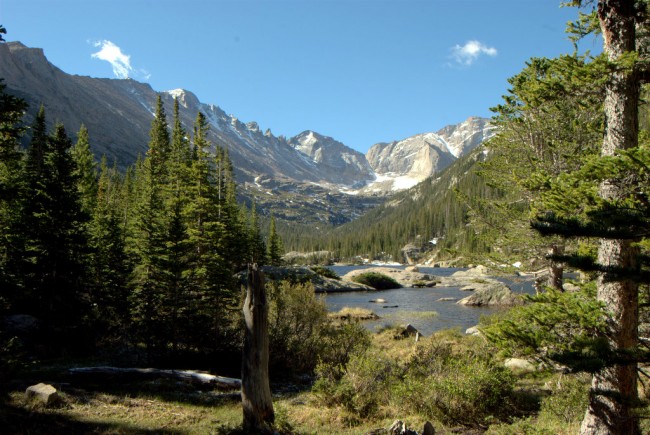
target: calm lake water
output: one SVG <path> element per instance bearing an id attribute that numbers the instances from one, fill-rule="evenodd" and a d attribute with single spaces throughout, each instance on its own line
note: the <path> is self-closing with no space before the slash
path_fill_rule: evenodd
<path id="1" fill-rule="evenodd" d="M 496 313 L 504 308 L 472 307 L 455 304 L 455 302 L 469 295 L 469 292 L 462 291 L 457 287 L 436 287 L 430 288 L 405 288 L 373 292 L 357 292 L 331 293 L 324 296 L 329 310 L 333 312 L 338 311 L 344 307 L 359 307 L 369 309 L 382 318 L 375 321 L 367 321 L 363 324 L 373 331 L 386 326 L 410 323 L 426 336 L 440 329 L 458 328 L 463 332 L 468 328 L 478 324 L 480 316 Z M 504 282 L 514 291 L 520 293 L 533 293 L 533 280 L 529 278 L 525 279 L 513 277 L 509 279 L 499 278 Z M 437 276 L 448 276 L 459 270 L 467 270 L 455 268 L 437 268 L 419 267 L 421 272 Z M 352 270 L 368 268 L 378 266 L 331 266 L 330 268 L 341 276 Z M 373 303 L 368 301 L 379 298 L 386 299 L 386 303 Z M 454 301 L 438 301 L 442 298 L 454 298 Z M 404 270 L 405 266 L 385 266 Z M 396 306 L 396 308 L 384 308 L 384 306 Z"/>

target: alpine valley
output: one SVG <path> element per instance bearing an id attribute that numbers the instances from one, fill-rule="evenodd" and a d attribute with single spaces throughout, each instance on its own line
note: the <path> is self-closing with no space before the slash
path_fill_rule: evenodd
<path id="1" fill-rule="evenodd" d="M 384 201 L 388 195 L 411 187 L 437 174 L 491 136 L 492 128 L 486 119 L 470 118 L 459 124 L 445 127 L 437 132 L 419 134 L 402 140 L 375 144 L 365 155 L 328 136 L 308 130 L 290 138 L 274 135 L 270 129 L 262 130 L 256 122 L 243 122 L 214 104 L 203 103 L 190 91 L 181 89 L 159 92 L 147 84 L 130 79 L 107 79 L 67 74 L 49 62 L 40 48 L 29 48 L 19 42 L 0 44 L 0 72 L 9 92 L 26 100 L 30 104 L 24 121 L 30 125 L 42 103 L 45 107 L 50 121 L 62 122 L 70 133 L 76 132 L 82 123 L 88 128 L 92 150 L 98 159 L 104 154 L 120 168 L 125 168 L 146 152 L 149 132 L 158 95 L 162 97 L 166 113 L 171 115 L 174 98 L 179 100 L 181 121 L 190 127 L 198 111 L 203 112 L 210 123 L 209 140 L 226 148 L 234 166 L 242 200 L 248 203 L 254 201 L 261 215 L 273 214 L 279 221 L 310 224 L 318 223 L 337 226 L 355 219 Z"/>

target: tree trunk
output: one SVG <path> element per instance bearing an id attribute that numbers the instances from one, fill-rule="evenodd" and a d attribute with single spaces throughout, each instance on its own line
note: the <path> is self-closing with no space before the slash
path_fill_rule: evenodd
<path id="1" fill-rule="evenodd" d="M 245 332 L 242 365 L 242 388 L 243 424 L 244 430 L 253 433 L 272 433 L 272 427 L 274 420 L 274 413 L 268 375 L 269 344 L 268 331 L 268 309 L 264 286 L 264 274 L 258 270 L 256 265 L 249 266 L 247 292 L 243 309 L 245 321 Z"/>
<path id="2" fill-rule="evenodd" d="M 631 240 L 611 239 L 601 239 L 598 252 L 598 263 L 606 269 L 599 274 L 597 285 L 597 299 L 603 301 L 610 316 L 608 320 L 608 340 L 613 351 L 623 352 L 635 349 L 638 339 L 638 283 L 614 273 L 613 269 L 634 269 L 636 265 L 636 253 Z M 636 376 L 636 363 L 612 365 L 594 374 L 590 391 L 589 405 L 581 426 L 581 434 L 639 434 L 640 430 L 637 418 L 632 415 L 631 409 L 637 399 Z M 633 70 L 619 67 L 611 73 L 604 102 L 605 118 L 605 129 L 601 153 L 604 157 L 614 155 L 620 150 L 636 147 L 638 138 L 638 113 L 639 85 Z M 604 41 L 604 50 L 610 61 L 617 61 L 622 55 L 635 51 L 635 11 L 634 2 L 627 0 L 600 0 L 598 4 L 598 14 Z M 622 195 L 613 183 L 606 181 L 601 184 L 600 195 L 606 199 L 613 199 Z"/>

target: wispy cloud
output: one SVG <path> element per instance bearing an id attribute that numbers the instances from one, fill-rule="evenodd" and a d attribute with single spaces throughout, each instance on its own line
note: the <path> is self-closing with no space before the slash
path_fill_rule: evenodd
<path id="1" fill-rule="evenodd" d="M 115 77 L 123 79 L 128 78 L 133 71 L 129 55 L 123 53 L 120 47 L 119 47 L 109 40 L 104 40 L 98 41 L 92 45 L 101 49 L 97 52 L 90 55 L 93 58 L 103 60 L 108 62 L 111 64 Z"/>
<path id="2" fill-rule="evenodd" d="M 482 55 L 486 55 L 492 57 L 496 56 L 498 53 L 496 48 L 488 46 L 479 41 L 471 40 L 462 45 L 456 45 L 451 48 L 451 58 L 457 63 L 464 66 L 470 66 Z"/>

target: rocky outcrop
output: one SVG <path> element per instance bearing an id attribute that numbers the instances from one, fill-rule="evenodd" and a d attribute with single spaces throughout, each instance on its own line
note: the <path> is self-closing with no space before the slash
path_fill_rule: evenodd
<path id="1" fill-rule="evenodd" d="M 343 279 L 351 281 L 353 277 L 364 273 L 371 272 L 382 274 L 394 279 L 396 281 L 403 287 L 432 287 L 440 282 L 440 278 L 429 274 L 413 271 L 383 267 L 375 267 L 373 268 L 359 269 L 349 272 L 343 276 Z"/>
<path id="2" fill-rule="evenodd" d="M 323 170 L 325 170 L 333 174 L 337 174 L 340 184 L 344 184 L 353 188 L 364 186 L 368 182 L 374 180 L 375 175 L 364 154 L 351 149 L 342 143 L 330 137 L 311 131 L 305 131 L 287 141 L 290 145 L 308 157 Z"/>
<path id="3" fill-rule="evenodd" d="M 366 190 L 381 190 L 388 191 L 408 188 L 440 172 L 460 157 L 473 149 L 493 135 L 493 127 L 489 124 L 489 120 L 482 118 L 472 117 L 459 124 L 447 126 L 437 132 L 424 133 L 388 143 L 378 143 L 372 146 L 366 155 L 367 160 L 378 176 L 377 181 L 369 186 Z"/>
<path id="4" fill-rule="evenodd" d="M 457 304 L 471 306 L 511 306 L 522 305 L 524 302 L 520 295 L 515 294 L 509 287 L 504 284 L 497 281 L 493 281 L 484 285 L 469 296 L 458 301 Z"/>
<path id="5" fill-rule="evenodd" d="M 412 243 L 409 243 L 402 248 L 401 251 L 403 259 L 407 264 L 413 264 L 417 262 L 421 257 L 423 251 L 422 247 L 416 245 Z"/>
<path id="6" fill-rule="evenodd" d="M 284 267 L 265 266 L 261 268 L 267 279 L 279 281 L 288 280 L 292 282 L 305 283 L 311 283 L 314 287 L 315 293 L 345 292 L 352 291 L 376 291 L 372 287 L 345 279 L 335 279 L 322 276 L 307 267 L 294 266 Z M 241 283 L 245 283 L 246 277 L 246 272 L 242 271 L 236 275 Z"/>

